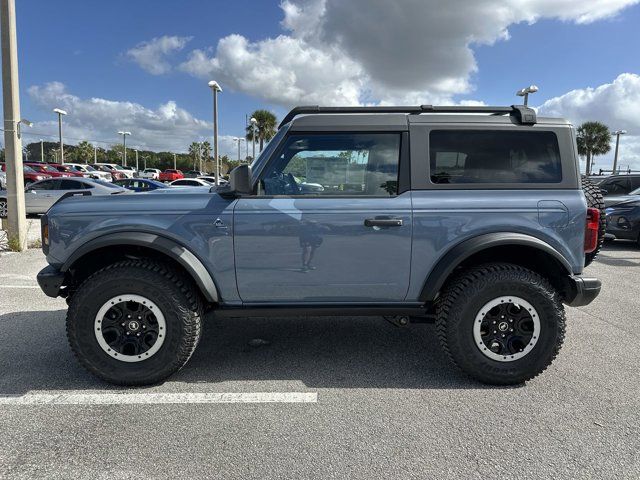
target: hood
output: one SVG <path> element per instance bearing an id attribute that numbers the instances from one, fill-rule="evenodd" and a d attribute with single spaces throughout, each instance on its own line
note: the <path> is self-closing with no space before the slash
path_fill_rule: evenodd
<path id="1" fill-rule="evenodd" d="M 635 201 L 640 201 L 640 195 L 614 195 L 610 196 L 605 196 L 604 199 L 605 208 L 611 207 L 623 203 L 627 203 Z"/>
<path id="2" fill-rule="evenodd" d="M 216 193 L 210 193 L 208 189 L 198 192 L 185 192 L 186 189 L 175 189 L 170 198 L 165 198 L 159 193 L 170 189 L 159 189 L 153 192 L 95 196 L 78 196 L 66 198 L 53 206 L 47 213 L 50 217 L 56 215 L 95 215 L 106 216 L 175 214 L 196 213 L 203 211 L 209 213 L 220 209 L 217 204 L 228 204 L 230 200 L 225 200 Z"/>

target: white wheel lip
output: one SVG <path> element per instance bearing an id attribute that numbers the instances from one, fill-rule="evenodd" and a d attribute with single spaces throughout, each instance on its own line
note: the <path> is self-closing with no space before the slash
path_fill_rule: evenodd
<path id="1" fill-rule="evenodd" d="M 498 297 L 486 303 L 479 311 L 474 320 L 473 331 L 474 342 L 479 351 L 488 358 L 501 362 L 510 362 L 518 360 L 524 357 L 533 350 L 539 339 L 541 329 L 539 315 L 536 309 L 527 301 L 519 297 L 510 295 Z M 499 304 L 508 302 L 515 304 L 527 309 L 531 315 L 534 325 L 532 337 L 529 343 L 522 351 L 512 355 L 501 355 L 493 352 L 485 346 L 481 336 L 481 324 L 487 312 Z"/>
<path id="2" fill-rule="evenodd" d="M 126 294 L 112 297 L 104 303 L 96 315 L 94 322 L 94 331 L 97 342 L 105 353 L 116 360 L 128 363 L 140 362 L 149 359 L 161 349 L 166 337 L 166 324 L 165 318 L 160 308 L 153 302 L 144 296 L 133 294 Z M 126 355 L 113 351 L 104 338 L 101 331 L 101 322 L 107 312 L 113 305 L 129 301 L 134 301 L 144 305 L 154 312 L 160 330 L 165 333 L 158 336 L 153 346 L 146 352 L 142 355 Z"/>

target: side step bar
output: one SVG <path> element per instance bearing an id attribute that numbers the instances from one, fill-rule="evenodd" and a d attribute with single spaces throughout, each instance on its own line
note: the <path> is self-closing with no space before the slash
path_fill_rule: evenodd
<path id="1" fill-rule="evenodd" d="M 261 304 L 263 305 L 237 306 L 221 306 L 213 310 L 215 316 L 219 318 L 242 317 L 281 317 L 304 316 L 418 316 L 423 317 L 429 314 L 427 306 L 423 304 L 383 305 L 356 305 L 352 304 L 327 306 L 321 305 L 301 305 L 275 306 Z"/>

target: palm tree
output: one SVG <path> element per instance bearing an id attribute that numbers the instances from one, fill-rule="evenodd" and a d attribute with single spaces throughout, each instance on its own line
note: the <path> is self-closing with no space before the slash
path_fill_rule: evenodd
<path id="1" fill-rule="evenodd" d="M 193 156 L 194 161 L 193 166 L 194 164 L 194 170 L 198 169 L 196 168 L 201 168 L 200 166 L 196 167 L 198 160 L 202 158 L 200 157 L 202 149 L 202 148 L 200 143 L 196 142 L 192 142 L 189 146 L 188 149 L 189 155 Z"/>
<path id="2" fill-rule="evenodd" d="M 597 155 L 603 155 L 610 151 L 611 147 L 611 134 L 608 127 L 603 123 L 595 121 L 590 121 L 584 123 L 577 128 L 577 140 L 578 154 L 582 156 L 586 156 L 586 175 L 590 175 L 593 164 L 593 158 Z"/>
<path id="3" fill-rule="evenodd" d="M 277 118 L 271 111 L 260 109 L 262 110 L 256 110 L 250 117 L 257 119 L 257 127 L 256 138 L 259 142 L 260 151 L 262 151 L 265 141 L 269 141 L 276 134 Z M 253 141 L 254 130 L 252 125 L 246 126 L 246 141 Z"/>

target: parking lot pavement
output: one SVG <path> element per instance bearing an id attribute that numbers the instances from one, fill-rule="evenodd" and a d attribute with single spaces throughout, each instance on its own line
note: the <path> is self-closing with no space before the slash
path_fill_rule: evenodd
<path id="1" fill-rule="evenodd" d="M 603 292 L 591 306 L 568 310 L 568 336 L 558 359 L 544 374 L 519 388 L 488 388 L 467 379 L 448 363 L 438 347 L 432 325 L 419 324 L 399 329 L 379 318 L 207 319 L 203 339 L 188 366 L 161 386 L 139 389 L 117 389 L 98 381 L 79 367 L 67 346 L 64 329 L 65 301 L 47 298 L 35 286 L 35 274 L 45 263 L 40 251 L 0 255 L 0 478 L 340 478 L 638 478 L 640 474 L 640 375 L 639 371 L 640 251 L 634 244 L 608 245 L 587 273 L 603 280 Z"/>

